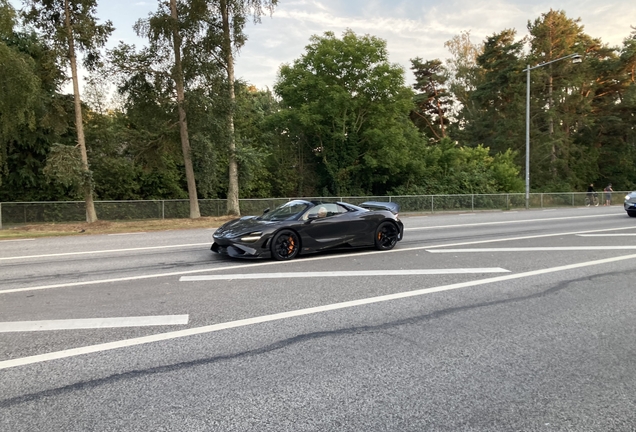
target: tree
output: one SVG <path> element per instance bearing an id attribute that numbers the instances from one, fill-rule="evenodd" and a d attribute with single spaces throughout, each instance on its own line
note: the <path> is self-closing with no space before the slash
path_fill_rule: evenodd
<path id="1" fill-rule="evenodd" d="M 418 93 L 415 96 L 415 108 L 412 113 L 411 117 L 415 124 L 419 126 L 421 130 L 430 132 L 437 141 L 446 137 L 449 123 L 448 113 L 452 110 L 453 101 L 449 92 L 446 86 L 448 78 L 448 73 L 440 60 L 436 59 L 423 62 L 421 58 L 416 58 L 411 60 L 412 65 L 411 69 L 414 73 L 416 82 L 413 86 Z"/>
<path id="2" fill-rule="evenodd" d="M 205 15 L 205 1 L 195 1 L 187 2 L 171 0 L 166 4 L 160 4 L 158 10 L 147 19 L 138 21 L 135 26 L 136 34 L 149 38 L 150 46 L 137 55 L 134 48 L 121 44 L 111 55 L 111 59 L 121 73 L 133 75 L 125 78 L 128 82 L 121 87 L 131 89 L 138 84 L 147 90 L 149 85 L 164 86 L 166 78 L 171 80 L 175 97 L 180 141 L 190 206 L 190 218 L 200 218 L 200 213 L 188 123 L 184 63 L 184 57 L 188 57 L 188 52 L 198 48 L 193 48 L 199 42 Z M 165 58 L 169 59 L 169 71 L 165 67 Z M 161 93 L 163 89 L 155 88 Z"/>
<path id="3" fill-rule="evenodd" d="M 484 43 L 472 43 L 469 31 L 464 31 L 443 44 L 449 51 L 451 56 L 447 58 L 445 64 L 448 75 L 448 88 L 455 103 L 453 107 L 452 120 L 450 126 L 450 135 L 461 142 L 467 142 L 465 131 L 468 118 L 474 116 L 477 109 L 471 96 L 483 79 L 482 69 L 478 67 L 477 59 L 484 51 Z"/>
<path id="4" fill-rule="evenodd" d="M 577 74 L 577 67 L 566 61 L 562 61 L 550 64 L 533 72 L 532 79 L 536 83 L 533 100 L 539 100 L 532 112 L 544 114 L 535 116 L 536 120 L 545 121 L 545 129 L 535 134 L 533 141 L 537 148 L 544 148 L 549 155 L 549 165 L 540 171 L 550 173 L 552 182 L 559 183 L 567 178 L 570 172 L 568 161 L 571 148 L 571 134 L 575 126 L 572 118 L 566 118 L 567 107 L 579 98 Z M 585 53 L 594 42 L 582 31 L 583 27 L 579 25 L 580 19 L 569 19 L 563 11 L 550 10 L 532 23 L 527 23 L 530 34 L 530 54 L 527 63 L 531 65 L 548 62 L 578 52 Z M 556 121 L 562 126 L 555 131 Z M 543 105 L 548 109 L 542 110 Z"/>
<path id="5" fill-rule="evenodd" d="M 83 187 L 86 204 L 86 222 L 93 222 L 97 220 L 93 199 L 93 188 L 87 154 L 83 125 L 83 121 L 77 64 L 77 51 L 85 52 L 84 65 L 88 70 L 92 69 L 98 64 L 100 56 L 99 48 L 103 47 L 108 37 L 114 29 L 110 20 L 100 26 L 95 15 L 96 9 L 96 0 L 26 0 L 27 9 L 24 15 L 25 19 L 43 32 L 51 40 L 58 51 L 62 61 L 70 66 L 73 86 L 75 117 L 75 125 L 77 137 L 77 144 L 80 150 L 82 166 L 84 177 Z"/>
<path id="6" fill-rule="evenodd" d="M 572 147 L 579 151 L 571 159 L 571 167 L 580 183 L 584 180 L 607 183 L 611 181 L 616 187 L 625 190 L 633 188 L 636 184 L 633 174 L 636 163 L 636 135 L 634 130 L 636 105 L 636 85 L 634 81 L 634 66 L 636 62 L 636 30 L 632 35 L 624 40 L 622 47 L 609 48 L 600 43 L 590 44 L 586 50 L 585 61 L 579 68 L 584 77 L 580 92 L 583 98 L 583 110 L 580 103 L 575 108 L 586 115 L 576 117 L 578 128 L 574 132 Z"/>
<path id="7" fill-rule="evenodd" d="M 449 51 L 452 56 L 446 59 L 446 69 L 448 73 L 448 77 L 449 89 L 458 103 L 465 106 L 469 100 L 468 96 L 470 92 L 475 90 L 481 76 L 479 68 L 477 66 L 477 58 L 484 52 L 484 43 L 476 44 L 471 41 L 470 31 L 464 31 L 444 43 L 444 45 Z"/>
<path id="8" fill-rule="evenodd" d="M 0 86 L 0 184 L 2 184 L 2 174 L 6 173 L 7 161 L 7 143 L 14 138 L 20 127 L 27 125 L 33 128 L 35 121 L 34 111 L 40 89 L 40 81 L 35 71 L 36 65 L 32 58 L 16 49 L 11 42 L 14 37 L 13 28 L 15 24 L 16 14 L 12 6 L 5 0 L 0 0 L 0 75 L 7 84 Z"/>
<path id="9" fill-rule="evenodd" d="M 385 41 L 369 35 L 359 36 L 348 29 L 339 40 L 331 31 L 321 36 L 312 36 L 304 54 L 291 65 L 282 65 L 274 90 L 281 98 L 282 111 L 277 115 L 284 127 L 279 133 L 304 147 L 303 152 L 318 160 L 316 177 L 321 193 L 341 195 L 349 194 L 384 193 L 418 171 L 419 155 L 423 141 L 408 117 L 413 107 L 413 92 L 405 86 L 402 68 L 388 61 Z"/>
<path id="10" fill-rule="evenodd" d="M 211 46 L 218 61 L 225 69 L 227 76 L 227 92 L 229 104 L 229 110 L 227 114 L 228 148 L 228 176 L 227 213 L 231 215 L 240 215 L 239 200 L 239 193 L 238 164 L 237 160 L 234 118 L 234 107 L 236 100 L 234 62 L 234 53 L 242 47 L 247 39 L 243 31 L 247 18 L 250 14 L 257 23 L 265 11 L 272 13 L 279 0 L 214 0 L 207 2 L 215 15 L 220 17 L 220 39 Z"/>
<path id="11" fill-rule="evenodd" d="M 524 154 L 525 75 L 521 72 L 524 66 L 522 60 L 523 41 L 516 41 L 516 31 L 508 29 L 486 38 L 482 55 L 477 56 L 477 64 L 480 69 L 480 78 L 475 89 L 470 92 L 469 100 L 462 108 L 461 116 L 466 123 L 464 132 L 465 144 L 474 147 L 481 144 L 489 148 L 494 154 L 504 152 L 509 149 L 513 150 L 517 155 Z"/>

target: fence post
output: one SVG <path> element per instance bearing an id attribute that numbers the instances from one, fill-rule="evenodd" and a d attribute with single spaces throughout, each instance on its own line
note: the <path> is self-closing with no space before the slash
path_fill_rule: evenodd
<path id="1" fill-rule="evenodd" d="M 161 200 L 162 206 L 162 220 L 165 219 L 165 200 Z"/>
<path id="2" fill-rule="evenodd" d="M 0 230 L 2 230 L 3 229 L 2 224 L 2 204 L 0 201 Z"/>
<path id="3" fill-rule="evenodd" d="M 474 212 L 474 194 L 471 194 L 471 212 Z"/>
<path id="4" fill-rule="evenodd" d="M 543 197 L 544 199 L 544 195 L 542 192 L 540 195 L 541 208 L 543 208 L 543 204 L 544 202 Z"/>
<path id="5" fill-rule="evenodd" d="M 434 195 L 431 195 L 431 212 L 434 213 Z"/>

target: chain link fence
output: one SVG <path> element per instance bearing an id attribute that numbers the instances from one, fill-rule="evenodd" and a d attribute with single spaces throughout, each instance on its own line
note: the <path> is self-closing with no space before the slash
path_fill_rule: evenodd
<path id="1" fill-rule="evenodd" d="M 309 200 L 339 201 L 357 204 L 367 201 L 389 201 L 399 203 L 401 213 L 432 213 L 446 211 L 474 211 L 524 209 L 526 205 L 524 193 L 512 194 L 423 195 L 403 196 L 373 196 L 307 197 L 302 198 Z M 78 222 L 85 221 L 85 203 L 81 201 L 59 201 L 57 202 L 8 202 L 0 203 L 0 230 L 3 226 L 36 223 L 65 222 Z M 127 220 L 189 218 L 189 200 L 141 200 L 139 201 L 95 201 L 96 212 L 100 220 L 118 221 Z M 529 208 L 552 208 L 585 206 L 586 192 L 569 192 L 567 193 L 531 193 L 529 201 Z M 269 198 L 265 199 L 240 199 L 240 207 L 242 215 L 260 215 L 266 207 L 272 209 L 294 198 Z M 226 214 L 226 199 L 200 199 L 199 204 L 202 217 L 218 217 Z M 626 192 L 617 191 L 612 193 L 612 203 L 622 202 Z M 601 206 L 606 201 L 603 192 L 599 192 L 598 196 Z"/>

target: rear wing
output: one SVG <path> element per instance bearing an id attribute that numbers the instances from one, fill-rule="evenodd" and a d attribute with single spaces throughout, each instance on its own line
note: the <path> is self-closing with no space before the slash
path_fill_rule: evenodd
<path id="1" fill-rule="evenodd" d="M 398 214 L 399 210 L 399 204 L 392 202 L 382 202 L 368 201 L 370 202 L 365 202 L 359 205 L 361 207 L 370 210 L 381 210 L 390 211 L 391 213 Z"/>

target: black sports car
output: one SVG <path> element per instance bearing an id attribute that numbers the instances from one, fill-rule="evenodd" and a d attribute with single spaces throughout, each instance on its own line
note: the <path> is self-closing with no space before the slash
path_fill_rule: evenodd
<path id="1" fill-rule="evenodd" d="M 242 258 L 273 258 L 277 260 L 290 260 L 301 254 L 314 253 L 333 249 L 374 247 L 379 250 L 391 250 L 403 236 L 403 225 L 398 216 L 399 207 L 397 203 L 387 202 L 367 202 L 358 206 L 341 202 L 330 202 L 293 200 L 271 211 L 267 210 L 260 216 L 247 216 L 226 223 L 215 231 L 211 250 L 217 253 Z"/>

